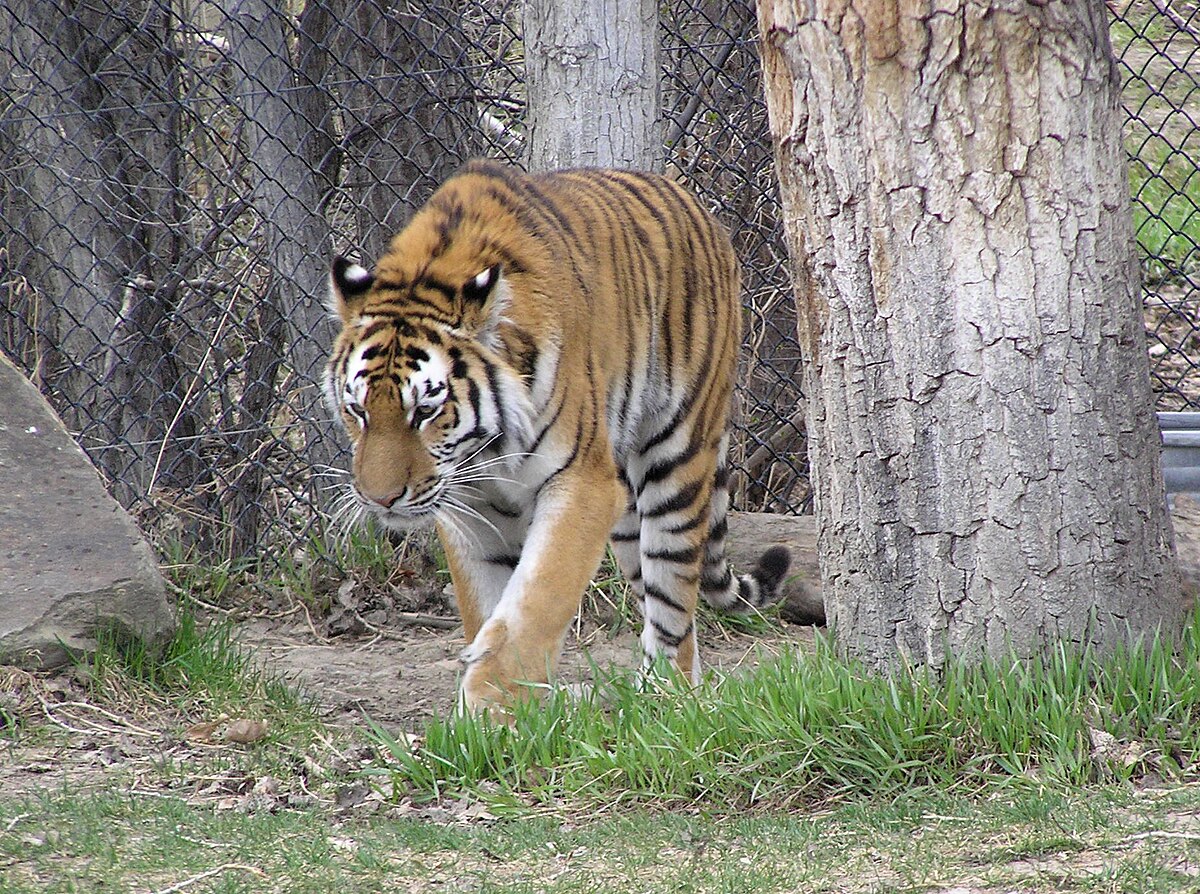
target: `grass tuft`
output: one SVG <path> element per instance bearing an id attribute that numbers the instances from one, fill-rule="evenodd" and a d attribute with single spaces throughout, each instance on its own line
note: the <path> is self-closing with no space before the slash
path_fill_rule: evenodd
<path id="1" fill-rule="evenodd" d="M 474 790 L 499 807 L 554 803 L 563 798 L 586 802 L 675 804 L 701 802 L 738 807 L 775 807 L 854 796 L 886 798 L 923 786 L 955 791 L 983 791 L 1015 782 L 1078 784 L 1126 779 L 1153 771 L 1167 776 L 1194 767 L 1200 752 L 1200 614 L 1176 648 L 1159 640 L 1102 658 L 1061 645 L 1043 658 L 994 660 L 972 665 L 953 661 L 939 674 L 920 668 L 884 678 L 840 657 L 825 639 L 811 653 L 783 652 L 750 673 L 688 688 L 670 678 L 612 674 L 581 699 L 557 689 L 519 706 L 512 727 L 459 715 L 428 723 L 423 736 L 399 741 L 376 727 L 375 735 L 390 758 L 388 772 L 395 797 L 435 799 Z"/>
<path id="2" fill-rule="evenodd" d="M 121 707 L 132 715 L 168 711 L 182 722 L 199 717 L 210 718 L 225 714 L 264 720 L 278 737 L 317 726 L 311 701 L 301 694 L 292 681 L 266 670 L 251 651 L 238 642 L 235 623 L 222 618 L 201 624 L 187 602 L 180 607 L 176 634 L 161 653 L 149 653 L 139 642 L 101 636 L 95 652 L 78 658 L 74 673 L 96 700 Z"/>

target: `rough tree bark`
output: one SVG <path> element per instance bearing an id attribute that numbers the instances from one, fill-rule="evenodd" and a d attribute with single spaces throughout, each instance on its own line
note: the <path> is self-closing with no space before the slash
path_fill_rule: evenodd
<path id="1" fill-rule="evenodd" d="M 268 426 L 279 401 L 277 382 L 286 354 L 296 375 L 300 402 L 296 415 L 304 421 L 306 457 L 316 466 L 330 464 L 339 449 L 320 395 L 319 383 L 333 329 L 323 305 L 331 246 L 330 227 L 320 212 L 324 189 L 310 158 L 298 154 L 307 144 L 313 123 L 303 117 L 289 53 L 293 27 L 277 0 L 230 0 L 225 8 L 232 82 L 231 100 L 244 119 L 242 138 L 248 162 L 247 176 L 253 185 L 251 203 L 261 218 L 262 253 L 270 267 L 267 286 L 255 300 L 251 317 L 256 337 L 245 358 L 245 386 L 240 399 L 236 433 L 229 438 L 237 478 L 228 489 L 229 555 L 242 556 L 256 550 L 263 481 L 261 452 L 270 432 Z"/>
<path id="2" fill-rule="evenodd" d="M 609 166 L 661 171 L 663 164 L 660 88 L 660 59 L 656 0 L 526 0 L 523 10 L 526 63 L 527 122 L 526 164 L 531 171 L 570 166 Z"/>
<path id="3" fill-rule="evenodd" d="M 5 203 L 9 219 L 21 223 L 0 237 L 8 250 L 8 261 L 26 288 L 14 303 L 28 305 L 30 333 L 17 339 L 32 343 L 38 384 L 60 398 L 60 408 L 123 504 L 131 505 L 154 489 L 192 490 L 203 476 L 188 436 L 196 431 L 195 415 L 180 403 L 182 377 L 171 356 L 170 323 L 186 271 L 180 198 L 177 68 L 170 9 L 144 0 L 130 0 L 100 5 L 77 2 L 41 3 L 14 0 L 0 6 L 0 30 L 10 34 L 13 51 L 0 90 L 13 101 L 1 124 L 13 153 L 29 157 L 7 166 Z"/>
<path id="4" fill-rule="evenodd" d="M 971 656 L 1012 648 L 1025 655 L 1057 639 L 1102 646 L 1180 622 L 1183 608 L 1165 504 L 1140 311 L 1115 71 L 1102 0 L 955 2 L 832 0 L 815 6 L 793 0 L 759 0 L 762 53 L 794 270 L 805 379 L 824 595 L 843 648 L 881 668 L 905 661 L 939 665 L 948 652 Z"/>

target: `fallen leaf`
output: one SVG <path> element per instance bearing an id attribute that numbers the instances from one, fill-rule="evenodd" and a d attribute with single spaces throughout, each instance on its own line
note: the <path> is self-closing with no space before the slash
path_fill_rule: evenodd
<path id="1" fill-rule="evenodd" d="M 279 780 L 271 776 L 263 776 L 256 781 L 252 789 L 252 794 L 277 797 L 280 790 L 280 784 Z"/>
<path id="2" fill-rule="evenodd" d="M 458 818 L 463 822 L 469 823 L 474 822 L 491 822 L 496 820 L 497 816 L 489 810 L 483 802 L 474 802 L 463 807 L 457 811 Z"/>
<path id="3" fill-rule="evenodd" d="M 227 741 L 242 744 L 252 744 L 266 737 L 268 730 L 267 723 L 261 720 L 239 719 L 231 722 L 225 730 L 223 738 Z"/>
<path id="4" fill-rule="evenodd" d="M 344 607 L 348 609 L 353 610 L 358 608 L 359 602 L 355 595 L 355 591 L 357 587 L 357 583 L 352 577 L 342 582 L 339 586 L 337 592 L 337 601 Z"/>
<path id="5" fill-rule="evenodd" d="M 1147 753 L 1144 744 L 1138 740 L 1134 740 L 1125 745 L 1120 749 L 1119 758 L 1122 765 L 1127 768 L 1131 768 L 1135 767 L 1147 759 Z"/>
<path id="6" fill-rule="evenodd" d="M 336 793 L 335 798 L 336 807 L 344 809 L 356 807 L 366 801 L 370 793 L 370 788 L 361 782 L 340 788 Z"/>
<path id="7" fill-rule="evenodd" d="M 1098 759 L 1108 758 L 1117 751 L 1117 740 L 1113 735 L 1105 731 L 1090 727 L 1088 731 L 1092 749 L 1092 757 Z"/>

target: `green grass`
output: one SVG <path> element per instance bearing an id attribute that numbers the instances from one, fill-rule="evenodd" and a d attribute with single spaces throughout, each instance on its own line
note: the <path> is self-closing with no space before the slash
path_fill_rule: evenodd
<path id="1" fill-rule="evenodd" d="M 98 715 L 128 720 L 135 728 L 173 726 L 176 735 L 192 723 L 212 721 L 223 716 L 264 723 L 272 741 L 307 742 L 318 730 L 314 705 L 290 681 L 267 671 L 249 647 L 239 642 L 236 625 L 224 618 L 202 625 L 187 602 L 179 608 L 177 633 L 160 653 L 149 652 L 140 643 L 101 637 L 95 653 L 79 657 L 64 682 L 48 694 L 39 691 L 36 676 L 12 669 L 0 675 L 0 723 L 0 743 L 20 744 L 54 729 L 44 723 L 58 701 L 68 698 L 87 703 Z M 100 736 L 121 728 L 119 719 L 94 726 Z M 58 724 L 70 729 L 73 723 Z"/>
<path id="2" fill-rule="evenodd" d="M 177 796 L 152 797 L 143 792 L 46 792 L 40 796 L 0 801 L 0 893 L 6 894 L 167 890 L 175 886 L 201 892 L 344 892 L 463 890 L 487 892 L 709 892 L 856 892 L 929 894 L 960 886 L 979 891 L 1060 894 L 1065 891 L 1152 894 L 1191 890 L 1187 859 L 1196 853 L 1179 820 L 1200 810 L 1200 790 L 1186 785 L 1144 796 L 1125 787 L 1107 786 L 1080 792 L 1038 786 L 1003 790 L 984 800 L 928 790 L 847 803 L 822 812 L 739 815 L 735 813 L 603 811 L 581 823 L 550 816 L 468 824 L 431 816 L 399 818 L 382 813 L 340 816 L 323 810 L 249 812 L 198 807 Z"/>
<path id="3" fill-rule="evenodd" d="M 462 717 L 430 723 L 420 741 L 403 745 L 383 732 L 323 729 L 305 700 L 251 659 L 228 623 L 203 626 L 185 612 L 180 634 L 161 656 L 113 644 L 76 670 L 96 700 L 115 711 L 154 712 L 164 732 L 104 771 L 55 773 L 53 782 L 29 788 L 29 773 L 0 799 L 0 894 L 118 891 L 278 892 L 470 890 L 484 892 L 791 892 L 931 894 L 962 887 L 975 892 L 1168 894 L 1194 887 L 1200 794 L 1194 770 L 1200 747 L 1200 617 L 1175 651 L 1161 644 L 1101 660 L 1060 650 L 1043 661 L 954 666 L 942 677 L 910 672 L 889 681 L 843 661 L 824 643 L 808 654 L 785 653 L 754 671 L 690 691 L 669 678 L 613 676 L 589 699 L 551 693 L 546 704 L 522 706 L 513 729 Z M 272 735 L 256 745 L 189 746 L 179 740 L 183 725 L 219 713 L 270 718 Z M 101 746 L 60 732 L 42 743 L 29 735 L 10 740 L 0 758 L 16 771 Z M 381 786 L 391 800 L 339 807 L 338 791 L 362 777 Z M 350 738 L 357 754 L 367 736 L 383 750 L 346 770 L 325 772 Z M 276 797 L 257 802 L 250 792 L 271 778 L 304 801 Z M 1092 755 L 1093 728 L 1115 737 L 1108 756 Z"/>
<path id="4" fill-rule="evenodd" d="M 150 655 L 141 646 L 102 641 L 96 653 L 80 661 L 78 669 L 96 695 L 125 690 L 167 701 L 182 711 L 231 712 L 244 713 L 251 708 L 279 718 L 301 718 L 311 713 L 310 705 L 287 680 L 267 672 L 253 656 L 252 650 L 238 641 L 237 627 L 223 618 L 201 626 L 194 612 L 185 604 L 178 613 L 179 628 L 162 655 Z"/>
<path id="5" fill-rule="evenodd" d="M 1000 783 L 1047 780 L 1070 785 L 1129 779 L 1150 772 L 1170 776 L 1194 770 L 1200 755 L 1200 614 L 1176 650 L 1160 641 L 1101 659 L 1060 648 L 1040 660 L 987 661 L 976 666 L 952 661 L 940 676 L 921 670 L 884 678 L 842 659 L 824 641 L 810 654 L 786 652 L 749 673 L 690 689 L 668 678 L 613 675 L 581 700 L 557 690 L 519 706 L 512 727 L 460 715 L 428 723 L 422 739 L 396 741 L 378 727 L 375 733 L 391 757 L 390 779 L 394 796 L 433 800 L 473 790 L 501 809 L 570 801 L 581 803 L 718 804 L 726 808 L 793 806 L 847 797 L 885 797 L 925 787 L 957 791 L 984 791 Z"/>

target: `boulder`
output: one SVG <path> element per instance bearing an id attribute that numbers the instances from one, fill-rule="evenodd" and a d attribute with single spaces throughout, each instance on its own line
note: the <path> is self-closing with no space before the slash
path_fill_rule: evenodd
<path id="1" fill-rule="evenodd" d="M 32 668 L 60 666 L 74 653 L 94 650 L 99 635 L 111 635 L 123 640 L 139 640 L 153 651 L 162 647 L 173 633 L 177 622 L 153 553 L 128 514 L 107 494 L 95 469 L 35 387 L 0 353 L 0 539 L 0 662 Z"/>

